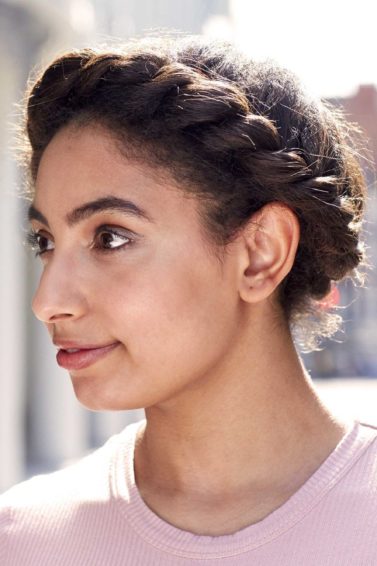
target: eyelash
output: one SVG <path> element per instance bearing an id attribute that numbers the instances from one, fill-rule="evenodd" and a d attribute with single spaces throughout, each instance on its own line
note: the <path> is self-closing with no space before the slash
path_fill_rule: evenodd
<path id="1" fill-rule="evenodd" d="M 93 245 L 92 248 L 102 253 L 114 252 L 123 250 L 126 247 L 128 247 L 133 244 L 134 240 L 131 236 L 129 232 L 122 228 L 117 228 L 109 226 L 103 225 L 96 229 L 93 241 Z M 107 234 L 111 234 L 124 240 L 128 240 L 122 244 L 113 248 L 106 248 L 101 246 L 96 243 L 96 240 L 100 234 Z"/>
<path id="2" fill-rule="evenodd" d="M 47 241 L 48 240 L 50 239 L 48 238 L 42 234 L 33 230 L 31 230 L 31 231 L 27 233 L 25 242 L 27 246 L 28 246 L 35 252 L 35 256 L 39 257 L 38 256 L 42 255 L 48 250 L 42 251 L 40 249 L 40 238 L 44 237 Z"/>
<path id="3" fill-rule="evenodd" d="M 129 235 L 129 233 L 122 228 L 116 228 L 109 226 L 103 225 L 96 229 L 91 247 L 91 248 L 101 253 L 111 253 L 123 250 L 126 247 L 128 247 L 134 243 L 134 239 Z M 44 255 L 47 251 L 53 251 L 48 249 L 42 250 L 40 248 L 40 241 L 43 237 L 48 242 L 52 242 L 52 239 L 40 232 L 32 230 L 26 236 L 26 243 L 33 251 L 34 249 L 36 257 Z M 126 241 L 121 245 L 111 248 L 107 248 L 100 245 L 97 241 L 97 238 L 102 234 L 110 234 Z"/>

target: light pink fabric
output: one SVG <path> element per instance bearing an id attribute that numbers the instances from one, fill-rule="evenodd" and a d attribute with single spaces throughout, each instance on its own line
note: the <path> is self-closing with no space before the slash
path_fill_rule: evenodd
<path id="1" fill-rule="evenodd" d="M 13 487 L 0 497 L 0 565 L 5 566 L 171 566 L 197 564 L 212 566 L 218 565 L 251 566 L 377 566 L 377 427 L 351 420 L 349 429 L 337 447 L 308 480 L 289 500 L 263 520 L 232 535 L 216 537 L 194 535 L 176 528 L 162 520 L 145 505 L 135 485 L 133 466 L 134 435 L 140 423 L 128 426 L 120 433 L 112 437 L 100 448 L 65 469 L 49 474 L 37 476 Z"/>

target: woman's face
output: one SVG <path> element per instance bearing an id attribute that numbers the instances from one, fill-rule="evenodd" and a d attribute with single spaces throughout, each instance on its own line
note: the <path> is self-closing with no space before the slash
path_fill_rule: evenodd
<path id="1" fill-rule="evenodd" d="M 68 126 L 55 136 L 44 152 L 37 176 L 35 198 L 30 211 L 31 223 L 43 266 L 43 273 L 33 301 L 34 314 L 46 324 L 54 344 L 59 348 L 57 362 L 69 371 L 77 399 L 91 410 L 118 410 L 155 405 L 174 397 L 214 375 L 225 359 L 238 327 L 237 263 L 231 247 L 220 262 L 203 233 L 198 214 L 198 201 L 177 188 L 167 173 L 165 182 L 158 181 L 149 167 L 129 161 L 121 155 L 111 138 L 98 128 L 88 127 L 77 129 Z"/>

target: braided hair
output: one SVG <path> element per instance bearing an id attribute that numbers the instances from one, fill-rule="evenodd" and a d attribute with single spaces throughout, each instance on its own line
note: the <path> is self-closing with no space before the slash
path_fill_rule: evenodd
<path id="1" fill-rule="evenodd" d="M 67 53 L 53 61 L 33 82 L 27 96 L 26 119 L 27 162 L 31 193 L 42 154 L 55 133 L 66 124 L 96 124 L 106 128 L 128 156 L 168 170 L 184 190 L 203 200 L 203 219 L 208 235 L 218 244 L 227 245 L 255 212 L 269 202 L 282 202 L 293 210 L 300 222 L 300 241 L 293 268 L 279 287 L 279 300 L 290 323 L 304 331 L 303 345 L 314 350 L 320 336 L 330 336 L 337 328 L 341 317 L 322 309 L 320 301 L 330 292 L 332 282 L 358 275 L 357 267 L 363 263 L 364 251 L 359 239 L 366 190 L 363 175 L 350 140 L 351 125 L 346 123 L 340 111 L 307 96 L 293 74 L 271 62 L 254 62 L 237 52 L 230 44 L 192 37 L 135 41 L 118 49 L 86 49 Z"/>

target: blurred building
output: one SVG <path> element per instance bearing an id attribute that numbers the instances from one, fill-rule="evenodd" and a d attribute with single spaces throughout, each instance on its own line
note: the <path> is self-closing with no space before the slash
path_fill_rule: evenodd
<path id="1" fill-rule="evenodd" d="M 372 268 L 368 272 L 365 288 L 357 288 L 349 282 L 339 284 L 341 299 L 340 304 L 345 307 L 341 312 L 344 319 L 344 332 L 338 335 L 339 342 L 327 341 L 322 351 L 312 354 L 306 358 L 314 376 L 328 377 L 333 376 L 352 376 L 377 377 L 377 220 L 377 190 L 375 169 L 377 162 L 377 88 L 373 85 L 361 85 L 354 95 L 346 98 L 330 99 L 331 103 L 342 107 L 349 121 L 358 123 L 362 131 L 361 136 L 364 140 L 361 150 L 361 158 L 368 186 L 368 197 L 364 230 L 364 237 L 367 244 L 368 259 Z"/>
<path id="2" fill-rule="evenodd" d="M 229 0 L 185 0 L 178 3 L 173 0 L 116 0 L 108 3 L 101 0 L 93 0 L 98 21 L 98 28 L 111 35 L 117 37 L 133 36 L 157 29 L 164 30 L 174 30 L 196 34 L 201 33 L 208 20 L 218 16 L 229 16 Z"/>
<path id="3" fill-rule="evenodd" d="M 0 2 L 0 44 L 1 48 L 0 67 L 1 88 L 0 93 L 0 165 L 1 179 L 0 202 L 0 244 L 2 263 L 0 283 L 0 306 L 1 310 L 0 347 L 0 489 L 21 476 L 24 472 L 25 462 L 25 430 L 23 417 L 25 410 L 28 367 L 25 336 L 26 298 L 28 286 L 28 274 L 20 236 L 20 228 L 22 221 L 22 207 L 15 195 L 16 188 L 19 184 L 19 176 L 11 149 L 14 144 L 14 134 L 9 125 L 18 122 L 18 111 L 13 102 L 19 100 L 25 86 L 27 75 L 38 54 L 38 50 L 47 38 L 47 29 L 42 20 L 38 20 L 27 6 L 23 6 L 9 2 Z"/>

